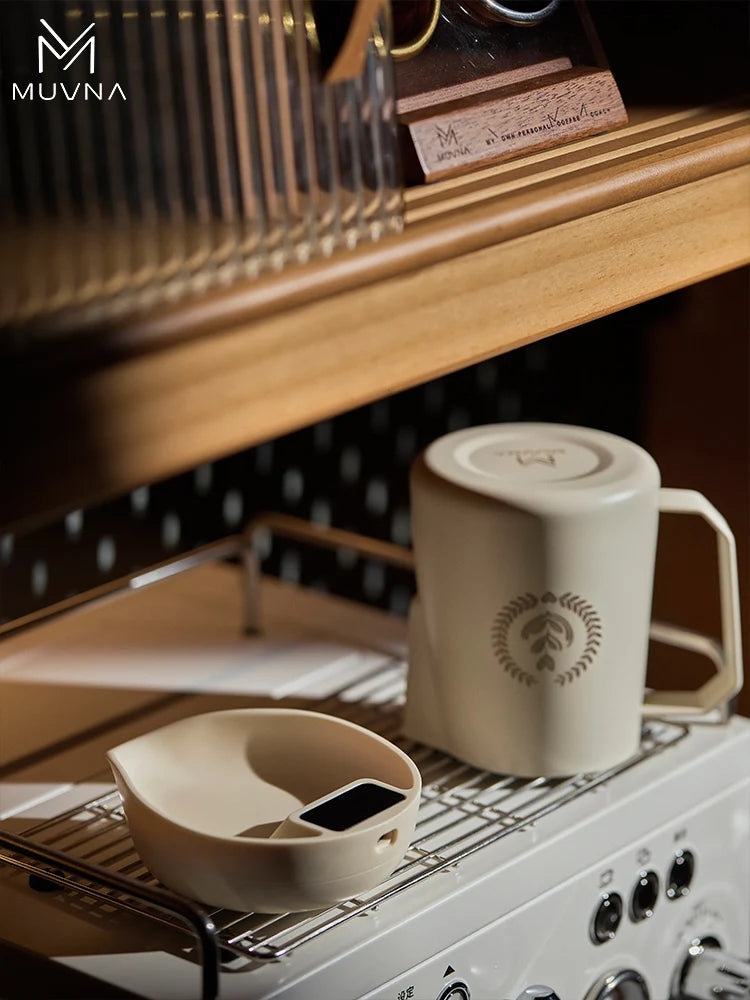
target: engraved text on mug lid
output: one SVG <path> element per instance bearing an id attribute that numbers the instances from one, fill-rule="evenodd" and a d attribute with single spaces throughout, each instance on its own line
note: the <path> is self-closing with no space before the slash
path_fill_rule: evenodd
<path id="1" fill-rule="evenodd" d="M 486 425 L 452 432 L 433 442 L 424 452 L 424 463 L 428 469 L 442 479 L 481 494 L 513 503 L 514 499 L 545 507 L 554 506 L 562 497 L 568 509 L 589 507 L 601 502 L 604 496 L 621 497 L 632 491 L 640 493 L 659 488 L 659 473 L 655 461 L 641 448 L 632 442 L 600 430 L 569 425 L 531 422 L 527 423 Z"/>
<path id="2" fill-rule="evenodd" d="M 599 450 L 582 443 L 552 437 L 531 439 L 520 437 L 515 440 L 476 440 L 463 443 L 456 449 L 455 456 L 457 462 L 469 471 L 498 480 L 512 479 L 521 482 L 554 483 L 583 478 L 602 468 L 602 456 Z"/>

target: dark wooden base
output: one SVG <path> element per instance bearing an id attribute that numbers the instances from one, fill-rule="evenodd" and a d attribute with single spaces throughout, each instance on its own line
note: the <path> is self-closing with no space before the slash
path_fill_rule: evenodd
<path id="1" fill-rule="evenodd" d="M 542 149 L 609 130 L 627 122 L 627 114 L 612 74 L 608 70 L 581 66 L 552 73 L 548 72 L 498 86 L 499 77 L 487 82 L 492 89 L 459 97 L 449 94 L 452 99 L 402 113 L 400 118 L 417 158 L 425 181 L 429 182 L 464 173 L 528 151 Z"/>

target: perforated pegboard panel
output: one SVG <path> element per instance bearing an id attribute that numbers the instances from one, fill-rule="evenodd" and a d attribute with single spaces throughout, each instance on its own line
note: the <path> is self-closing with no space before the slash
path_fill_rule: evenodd
<path id="1" fill-rule="evenodd" d="M 668 307 L 671 297 L 640 306 L 482 363 L 157 484 L 146 485 L 121 498 L 92 509 L 71 511 L 63 520 L 21 536 L 0 536 L 0 617 L 7 620 L 237 530 L 256 511 L 274 509 L 409 545 L 408 469 L 413 458 L 428 442 L 448 431 L 475 424 L 498 421 L 550 420 L 595 426 L 638 440 L 641 342 L 650 319 Z M 269 540 L 265 568 L 289 581 L 298 581 L 366 600 L 404 614 L 412 590 L 409 575 L 358 558 L 346 550 L 333 554 L 305 550 L 293 543 Z"/>

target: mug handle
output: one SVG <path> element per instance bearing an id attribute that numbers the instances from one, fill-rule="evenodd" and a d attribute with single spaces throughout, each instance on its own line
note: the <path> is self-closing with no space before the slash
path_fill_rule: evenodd
<path id="1" fill-rule="evenodd" d="M 721 612 L 721 644 L 707 636 L 677 626 L 652 622 L 650 635 L 653 639 L 699 652 L 711 659 L 717 669 L 717 674 L 695 691 L 655 691 L 647 694 L 644 704 L 644 716 L 649 717 L 706 713 L 719 707 L 739 692 L 743 682 L 740 624 L 738 570 L 734 536 L 725 519 L 703 495 L 694 490 L 662 488 L 659 493 L 659 513 L 686 513 L 700 516 L 710 524 L 716 532 Z"/>

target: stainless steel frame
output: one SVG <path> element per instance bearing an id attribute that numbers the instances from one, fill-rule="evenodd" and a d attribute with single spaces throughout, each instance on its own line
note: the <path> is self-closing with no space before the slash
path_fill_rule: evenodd
<path id="1" fill-rule="evenodd" d="M 334 693 L 318 707 L 377 731 L 404 749 L 421 768 L 423 793 L 416 835 L 399 869 L 376 889 L 319 913 L 274 916 L 218 910 L 211 912 L 160 887 L 139 859 L 130 837 L 116 790 L 25 831 L 23 838 L 0 832 L 0 861 L 75 892 L 94 906 L 104 903 L 131 910 L 176 928 L 190 928 L 199 941 L 204 1000 L 217 996 L 219 949 L 229 961 L 262 962 L 278 960 L 356 916 L 366 914 L 437 873 L 454 869 L 471 855 L 525 828 L 680 741 L 689 732 L 685 724 L 654 721 L 645 725 L 640 750 L 631 759 L 604 772 L 563 779 L 521 779 L 479 771 L 448 756 L 399 736 L 399 709 L 404 697 L 405 663 L 385 657 L 373 673 Z M 235 557 L 244 563 L 244 629 L 257 633 L 261 628 L 259 533 L 269 532 L 307 544 L 336 548 L 343 547 L 402 568 L 413 569 L 412 552 L 398 546 L 279 514 L 265 514 L 251 523 L 243 536 L 226 539 L 5 626 L 2 631 L 17 629 L 115 591 L 141 588 L 209 561 Z M 656 626 L 653 638 L 680 647 L 705 652 L 706 637 L 668 626 Z"/>
<path id="2" fill-rule="evenodd" d="M 438 873 L 454 869 L 474 853 L 524 829 L 683 739 L 689 730 L 683 725 L 652 723 L 645 728 L 640 750 L 633 758 L 604 772 L 563 779 L 520 779 L 476 770 L 441 753 L 399 737 L 399 706 L 404 684 L 404 664 L 384 658 L 384 665 L 323 701 L 318 708 L 375 730 L 404 749 L 419 766 L 423 779 L 423 795 L 415 836 L 399 869 L 376 889 L 318 913 L 270 915 L 219 910 L 209 912 L 159 887 L 141 861 L 131 841 L 118 792 L 113 791 L 25 831 L 23 839 L 0 833 L 0 860 L 79 893 L 76 909 L 80 916 L 82 899 L 88 898 L 93 918 L 101 902 L 125 907 L 178 928 L 189 924 L 200 941 L 204 969 L 203 1000 L 216 996 L 214 979 L 218 949 L 229 962 L 240 958 L 256 962 L 277 961 L 354 917 L 374 912 L 392 898 Z"/>

